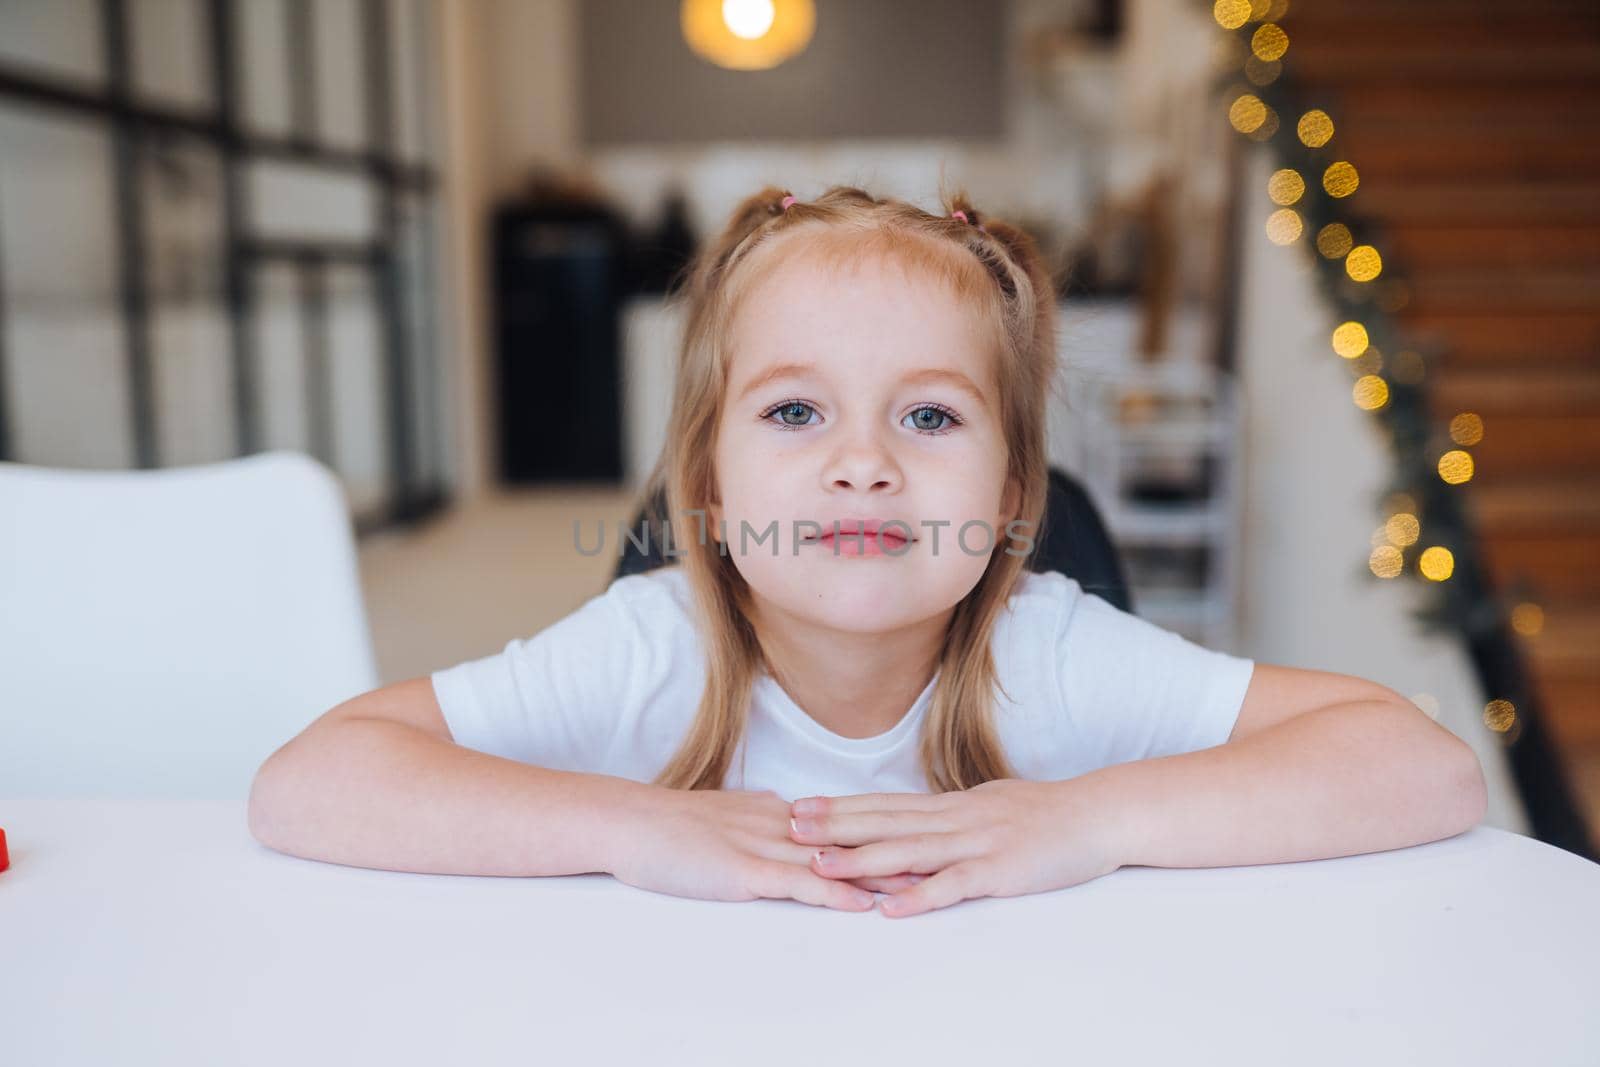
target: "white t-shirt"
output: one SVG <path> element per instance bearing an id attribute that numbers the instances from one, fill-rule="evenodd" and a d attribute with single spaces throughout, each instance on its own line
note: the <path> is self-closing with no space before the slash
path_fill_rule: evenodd
<path id="1" fill-rule="evenodd" d="M 452 736 L 463 746 L 545 767 L 608 774 L 648 783 L 665 767 L 689 729 L 705 687 L 705 660 L 692 616 L 692 595 L 680 564 L 621 578 L 567 616 L 531 637 L 511 640 L 503 651 L 432 673 L 433 687 Z M 1208 748 L 1228 740 L 1253 671 L 1255 661 L 1208 649 L 1107 603 L 1059 572 L 1026 572 L 997 622 L 992 641 L 997 673 L 1006 694 L 996 694 L 995 720 L 1001 744 L 1021 778 L 1060 781 L 1116 763 Z M 746 730 L 723 787 L 772 791 L 789 800 L 810 795 L 933 791 L 920 766 L 918 739 L 937 675 L 894 728 L 871 738 L 845 738 L 808 716 L 765 670 L 754 683 Z"/>

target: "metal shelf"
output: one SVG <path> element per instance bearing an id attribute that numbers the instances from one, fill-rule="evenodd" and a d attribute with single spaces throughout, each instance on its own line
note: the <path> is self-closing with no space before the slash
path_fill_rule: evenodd
<path id="1" fill-rule="evenodd" d="M 1052 413 L 1052 456 L 1078 473 L 1101 511 L 1112 539 L 1123 549 L 1136 614 L 1209 648 L 1235 650 L 1238 598 L 1235 590 L 1242 515 L 1240 465 L 1241 425 L 1234 378 L 1189 353 L 1177 352 L 1157 363 L 1136 362 L 1130 344 L 1139 310 L 1131 305 L 1096 307 L 1091 317 L 1100 339 L 1069 335 L 1063 400 Z M 1139 499 L 1131 494 L 1139 486 L 1170 485 L 1178 498 L 1168 504 Z M 1169 575 L 1205 576 L 1193 586 L 1172 585 Z"/>

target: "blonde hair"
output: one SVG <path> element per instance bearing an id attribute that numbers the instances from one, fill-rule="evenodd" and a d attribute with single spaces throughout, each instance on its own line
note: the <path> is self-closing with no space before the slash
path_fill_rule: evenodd
<path id="1" fill-rule="evenodd" d="M 750 588 L 715 538 L 704 536 L 708 503 L 715 499 L 714 447 L 733 355 L 729 348 L 730 327 L 743 295 L 782 258 L 775 251 L 751 258 L 764 245 L 800 246 L 832 265 L 857 256 L 886 255 L 933 278 L 978 315 L 998 354 L 997 380 L 1010 483 L 1016 488 L 1017 516 L 1038 537 L 1047 496 L 1046 409 L 1056 361 L 1054 280 L 1027 233 L 998 219 L 980 216 L 962 192 L 946 197 L 947 215 L 933 215 L 902 199 L 874 197 L 854 186 L 833 186 L 817 199 L 783 205 L 789 191 L 769 186 L 739 204 L 721 233 L 703 247 L 678 280 L 674 296 L 685 301 L 687 313 L 672 404 L 671 435 L 639 498 L 642 507 L 664 497 L 667 516 L 645 512 L 652 526 L 667 522 L 694 598 L 707 661 L 707 683 L 695 719 L 683 743 L 653 783 L 671 788 L 720 789 L 745 729 L 752 684 L 767 661 L 750 620 Z M 1000 745 L 993 722 L 997 677 L 991 649 L 991 633 L 1026 565 L 1026 555 L 1003 550 L 1011 538 L 998 535 L 988 566 L 976 585 L 956 606 L 938 655 L 939 674 L 921 738 L 921 765 L 936 791 L 962 790 L 989 780 L 1016 776 Z"/>

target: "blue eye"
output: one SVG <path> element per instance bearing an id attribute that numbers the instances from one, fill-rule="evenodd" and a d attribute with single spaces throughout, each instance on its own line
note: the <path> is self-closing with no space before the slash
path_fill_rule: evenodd
<path id="1" fill-rule="evenodd" d="M 963 424 L 964 420 L 953 410 L 938 404 L 924 404 L 908 414 L 901 424 L 928 436 L 949 433 L 952 428 Z M 789 399 L 767 409 L 760 416 L 760 420 L 771 422 L 778 428 L 784 430 L 798 430 L 817 423 L 811 416 L 820 418 L 814 406 L 804 401 Z"/>
<path id="2" fill-rule="evenodd" d="M 794 400 L 787 400 L 765 411 L 760 418 L 766 421 L 771 421 L 773 415 L 778 415 L 781 420 L 773 425 L 785 430 L 797 430 L 809 424 L 809 414 L 815 414 L 815 407 L 802 401 Z"/>
<path id="3" fill-rule="evenodd" d="M 911 420 L 910 428 L 925 432 L 930 435 L 948 433 L 951 427 L 962 424 L 960 417 L 953 411 L 940 405 L 924 405 L 907 415 L 907 420 Z"/>

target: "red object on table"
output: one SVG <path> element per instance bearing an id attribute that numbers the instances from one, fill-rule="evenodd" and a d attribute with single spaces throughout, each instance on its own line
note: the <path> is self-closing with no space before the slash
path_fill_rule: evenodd
<path id="1" fill-rule="evenodd" d="M 0 872 L 5 871 L 9 866 L 9 858 L 4 830 L 0 827 Z"/>

